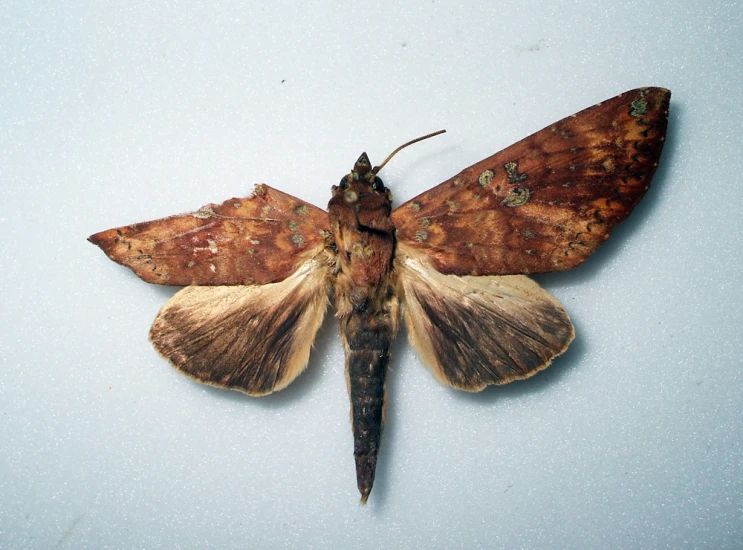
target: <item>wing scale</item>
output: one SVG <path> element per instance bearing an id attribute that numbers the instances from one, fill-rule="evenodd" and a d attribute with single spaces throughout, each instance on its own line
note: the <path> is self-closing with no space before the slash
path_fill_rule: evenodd
<path id="1" fill-rule="evenodd" d="M 299 199 L 264 185 L 257 185 L 251 197 L 230 199 L 219 205 L 210 204 L 192 213 L 111 229 L 92 235 L 88 240 L 98 246 L 113 260 L 128 267 L 147 282 L 166 285 L 229 285 L 262 284 L 279 281 L 290 275 L 305 261 L 323 247 L 328 226 L 327 213 Z"/>
<path id="2" fill-rule="evenodd" d="M 566 350 L 575 335 L 572 324 L 562 305 L 535 282 L 524 276 L 467 276 L 443 275 L 433 268 L 429 259 L 415 249 L 403 244 L 399 248 L 397 268 L 399 286 L 404 297 L 404 316 L 410 343 L 441 383 L 466 391 L 479 391 L 492 384 L 498 385 L 529 377 L 549 366 L 552 359 Z"/>
<path id="3" fill-rule="evenodd" d="M 628 215 L 645 193 L 657 166 L 665 138 L 670 92 L 662 88 L 645 88 L 630 91 L 566 118 L 466 169 L 454 177 L 405 203 L 391 213 L 399 241 L 417 249 L 432 258 L 434 268 L 444 274 L 495 275 L 536 273 L 568 269 L 581 263 L 607 239 L 612 229 Z"/>
<path id="4" fill-rule="evenodd" d="M 311 347 L 324 316 L 328 301 L 327 264 L 317 257 L 306 262 L 294 273 L 283 281 L 263 285 L 215 286 L 190 286 L 176 293 L 160 311 L 150 330 L 150 339 L 157 350 L 177 368 L 198 381 L 211 385 L 238 390 L 251 395 L 264 395 L 284 388 L 302 372 L 307 364 Z"/>

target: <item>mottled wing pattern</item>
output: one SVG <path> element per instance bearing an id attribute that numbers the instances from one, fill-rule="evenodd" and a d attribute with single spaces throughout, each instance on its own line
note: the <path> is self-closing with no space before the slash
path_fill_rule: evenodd
<path id="1" fill-rule="evenodd" d="M 232 286 L 190 286 L 178 292 L 160 311 L 150 331 L 150 338 L 156 349 L 178 369 L 202 383 L 238 390 L 251 395 L 264 395 L 284 388 L 302 372 L 307 364 L 311 347 L 324 316 L 328 301 L 327 264 L 317 257 L 305 262 L 289 277 L 279 282 L 262 285 Z"/>
<path id="2" fill-rule="evenodd" d="M 564 270 L 581 263 L 607 239 L 613 228 L 627 216 L 647 191 L 661 153 L 666 131 L 670 92 L 661 88 L 645 88 L 630 91 L 560 121 L 468 168 L 449 180 L 405 203 L 392 213 L 398 240 L 426 253 L 438 271 L 448 274 L 490 275 L 523 274 Z"/>
<path id="3" fill-rule="evenodd" d="M 299 199 L 264 185 L 257 185 L 251 197 L 230 199 L 219 205 L 209 204 L 195 212 L 103 231 L 89 237 L 90 241 L 102 248 L 111 259 L 132 269 L 136 274 L 147 282 L 168 285 L 230 285 L 263 284 L 282 280 L 296 270 L 298 266 L 324 246 L 325 232 L 328 227 L 327 213 Z"/>
<path id="4" fill-rule="evenodd" d="M 552 359 L 566 350 L 575 335 L 566 311 L 557 300 L 526 276 L 468 276 L 444 275 L 434 269 L 429 258 L 405 243 L 399 245 L 396 267 L 399 288 L 404 300 L 404 317 L 411 345 L 443 384 L 467 391 L 479 391 L 489 385 L 498 385 L 529 377 L 548 367 Z"/>

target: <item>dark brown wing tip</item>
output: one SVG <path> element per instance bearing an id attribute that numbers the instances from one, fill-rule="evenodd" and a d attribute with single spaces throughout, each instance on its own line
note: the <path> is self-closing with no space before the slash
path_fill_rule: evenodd
<path id="1" fill-rule="evenodd" d="M 629 90 L 619 95 L 622 96 L 629 94 L 643 92 L 670 96 L 671 92 L 669 89 L 663 87 L 651 86 L 644 86 Z"/>
<path id="2" fill-rule="evenodd" d="M 88 237 L 87 240 L 93 244 L 101 248 L 106 254 L 110 256 L 114 247 L 117 243 L 120 235 L 114 228 L 96 233 Z"/>
<path id="3" fill-rule="evenodd" d="M 661 97 L 661 101 L 667 106 L 670 100 L 671 95 L 671 91 L 668 89 L 660 87 L 649 87 L 645 88 L 649 93 L 656 94 Z"/>
<path id="4" fill-rule="evenodd" d="M 635 93 L 639 93 L 643 96 L 650 99 L 655 107 L 655 108 L 659 108 L 660 114 L 667 114 L 668 108 L 670 104 L 671 92 L 669 89 L 658 87 L 645 87 L 629 91 L 621 95 L 625 95 Z"/>
<path id="5" fill-rule="evenodd" d="M 93 244 L 100 247 L 104 237 L 105 231 L 103 232 L 96 233 L 87 237 L 87 240 Z"/>
<path id="6" fill-rule="evenodd" d="M 137 263 L 130 254 L 128 248 L 131 248 L 131 244 L 127 245 L 124 239 L 124 235 L 121 230 L 123 228 L 112 228 L 89 236 L 87 240 L 101 249 L 106 254 L 109 259 L 134 271 L 137 276 L 148 282 L 160 284 L 165 284 L 165 282 L 160 280 L 155 276 L 149 276 L 151 272 L 144 273 L 137 267 Z"/>

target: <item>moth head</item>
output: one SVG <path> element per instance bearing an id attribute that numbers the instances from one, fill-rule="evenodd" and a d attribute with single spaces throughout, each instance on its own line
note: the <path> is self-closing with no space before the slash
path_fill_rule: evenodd
<path id="1" fill-rule="evenodd" d="M 385 199 L 381 202 L 386 202 L 385 208 L 390 208 L 392 200 L 391 192 L 385 187 L 383 182 L 377 174 L 397 152 L 410 145 L 445 132 L 444 129 L 412 140 L 395 149 L 380 165 L 373 168 L 366 153 L 362 153 L 356 162 L 351 172 L 332 188 L 333 196 L 329 206 L 344 201 L 348 204 L 354 205 L 356 209 L 367 207 L 373 208 L 380 205 L 380 199 Z"/>
<path id="2" fill-rule="evenodd" d="M 379 197 L 384 197 L 391 202 L 392 198 L 390 191 L 386 188 L 383 181 L 372 168 L 372 166 L 366 153 L 365 152 L 360 155 L 351 172 L 340 180 L 339 184 L 332 187 L 333 197 L 337 197 L 342 196 L 344 201 L 349 204 L 354 204 L 364 200 L 367 197 L 372 198 L 377 201 Z"/>

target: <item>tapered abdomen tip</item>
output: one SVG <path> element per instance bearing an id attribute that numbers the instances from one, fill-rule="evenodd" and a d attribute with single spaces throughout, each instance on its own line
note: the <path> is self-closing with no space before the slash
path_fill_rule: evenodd
<path id="1" fill-rule="evenodd" d="M 359 490 L 361 494 L 361 504 L 366 504 L 373 485 L 375 475 L 376 463 L 376 455 L 355 455 L 356 462 L 357 484 Z"/>

